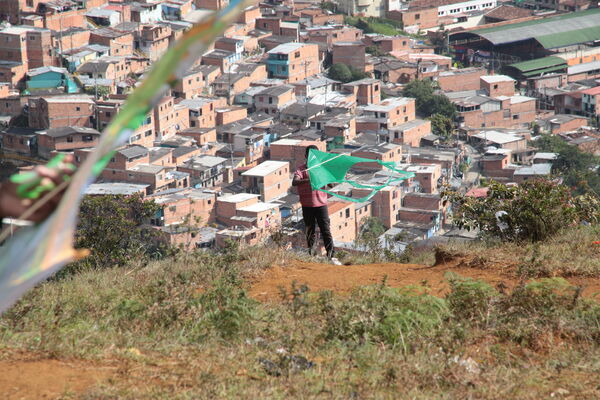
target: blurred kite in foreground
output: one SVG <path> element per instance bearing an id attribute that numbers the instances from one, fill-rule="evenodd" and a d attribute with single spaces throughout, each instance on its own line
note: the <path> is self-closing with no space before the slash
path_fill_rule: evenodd
<path id="1" fill-rule="evenodd" d="M 56 188 L 39 200 L 36 204 L 44 203 L 60 190 L 68 187 L 56 211 L 40 225 L 21 229 L 0 248 L 0 314 L 16 302 L 25 292 L 52 275 L 69 262 L 79 259 L 87 255 L 88 250 L 77 250 L 73 248 L 75 232 L 80 203 L 88 185 L 94 181 L 109 161 L 116 149 L 126 143 L 132 132 L 140 126 L 146 116 L 169 90 L 207 49 L 214 40 L 228 28 L 248 5 L 248 0 L 231 0 L 228 7 L 204 19 L 184 34 L 153 67 L 144 82 L 131 94 L 122 110 L 105 129 L 98 145 L 69 181 Z M 44 191 L 36 187 L 35 177 L 26 176 L 13 177 L 12 181 L 23 185 L 21 191 L 24 197 L 35 198 Z M 7 232 L 0 234 L 0 242 L 7 238 Z M 48 163 L 56 163 L 55 159 Z"/>

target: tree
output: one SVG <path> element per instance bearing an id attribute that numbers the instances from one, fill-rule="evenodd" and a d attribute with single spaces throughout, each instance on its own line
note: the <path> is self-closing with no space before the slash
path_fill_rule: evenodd
<path id="1" fill-rule="evenodd" d="M 369 77 L 369 74 L 344 64 L 337 63 L 333 65 L 330 69 L 328 73 L 328 77 L 332 79 L 340 81 L 344 83 L 362 79 Z"/>
<path id="2" fill-rule="evenodd" d="M 91 255 L 80 263 L 90 267 L 107 267 L 124 264 L 134 257 L 147 255 L 156 249 L 154 229 L 145 227 L 146 222 L 155 215 L 159 208 L 154 202 L 144 201 L 141 196 L 88 196 L 83 199 L 80 210 L 80 219 L 77 227 L 76 238 L 76 247 L 90 249 Z"/>
<path id="3" fill-rule="evenodd" d="M 456 113 L 456 108 L 449 98 L 442 94 L 435 94 L 435 88 L 432 81 L 428 79 L 423 80 L 414 80 L 408 83 L 404 88 L 402 94 L 407 97 L 411 97 L 416 99 L 416 108 L 418 112 L 426 117 L 430 117 L 434 114 L 440 114 L 452 119 Z"/>
<path id="4" fill-rule="evenodd" d="M 432 130 L 434 134 L 442 137 L 447 140 L 451 137 L 453 129 L 453 120 L 444 115 L 439 113 L 436 113 L 426 119 L 431 121 Z"/>
<path id="5" fill-rule="evenodd" d="M 592 154 L 581 151 L 578 147 L 568 144 L 557 136 L 551 135 L 542 135 L 538 140 L 533 143 L 540 151 L 553 152 L 558 154 L 558 158 L 553 162 L 553 172 L 563 176 L 564 184 L 572 188 L 575 194 L 593 193 L 596 194 L 600 193 L 600 177 L 599 172 L 596 168 L 600 162 L 600 158 Z"/>
<path id="6" fill-rule="evenodd" d="M 345 83 L 352 81 L 352 73 L 348 65 L 338 63 L 333 65 L 330 69 L 328 74 L 329 78 L 340 81 Z"/>
<path id="7" fill-rule="evenodd" d="M 584 195 L 573 197 L 568 187 L 549 180 L 538 179 L 527 181 L 520 185 L 510 187 L 494 181 L 490 182 L 487 196 L 483 198 L 469 197 L 453 191 L 447 191 L 443 193 L 444 198 L 453 203 L 453 223 L 460 228 L 469 230 L 477 228 L 484 234 L 509 241 L 540 241 L 554 235 L 564 228 L 584 222 L 597 223 L 600 219 L 600 201 L 594 196 Z"/>
<path id="8" fill-rule="evenodd" d="M 332 2 L 328 1 L 324 1 L 320 3 L 320 8 L 324 10 L 328 10 L 332 12 L 335 12 L 336 10 L 336 4 Z"/>

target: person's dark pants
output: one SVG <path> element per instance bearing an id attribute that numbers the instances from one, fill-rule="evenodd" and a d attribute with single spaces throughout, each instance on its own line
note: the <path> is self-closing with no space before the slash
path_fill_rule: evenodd
<path id="1" fill-rule="evenodd" d="M 303 217 L 306 229 L 306 236 L 309 253 L 312 254 L 314 243 L 315 242 L 316 226 L 318 224 L 327 254 L 330 259 L 334 254 L 334 249 L 333 240 L 330 229 L 330 221 L 327 206 L 322 206 L 320 207 L 302 207 Z"/>

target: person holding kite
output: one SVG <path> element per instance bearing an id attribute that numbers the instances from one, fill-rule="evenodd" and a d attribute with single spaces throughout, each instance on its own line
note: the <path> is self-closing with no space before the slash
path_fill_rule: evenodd
<path id="1" fill-rule="evenodd" d="M 319 190 L 312 190 L 307 164 L 305 162 L 295 171 L 292 183 L 297 189 L 300 199 L 305 227 L 306 238 L 309 252 L 312 256 L 316 233 L 316 225 L 318 224 L 324 244 L 328 258 L 336 265 L 342 265 L 334 256 L 334 248 L 333 239 L 330 228 L 330 222 L 327 204 L 327 194 Z M 306 147 L 305 157 L 307 158 L 311 149 L 319 150 L 316 145 L 310 145 Z"/>

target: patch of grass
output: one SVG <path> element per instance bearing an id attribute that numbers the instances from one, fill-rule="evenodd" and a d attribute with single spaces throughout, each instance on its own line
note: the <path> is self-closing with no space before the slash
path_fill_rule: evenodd
<path id="1" fill-rule="evenodd" d="M 444 251 L 480 260 L 479 266 L 488 265 L 499 268 L 515 267 L 519 275 L 528 278 L 557 277 L 571 277 L 575 276 L 588 277 L 600 277 L 600 244 L 594 243 L 600 239 L 600 226 L 578 226 L 567 229 L 553 237 L 537 243 L 504 243 L 492 240 L 487 241 L 463 243 L 449 243 L 440 246 Z"/>
<path id="2" fill-rule="evenodd" d="M 312 293 L 305 285 L 282 289 L 282 302 L 261 304 L 247 297 L 244 287 L 245 279 L 263 270 L 270 263 L 286 263 L 294 254 L 272 247 L 240 249 L 233 247 L 222 253 L 198 253 L 141 265 L 87 271 L 40 285 L 0 319 L 0 346 L 9 349 L 23 349 L 60 358 L 75 357 L 118 365 L 116 375 L 80 396 L 89 399 L 137 399 L 373 398 L 428 399 L 476 398 L 489 399 L 562 397 L 567 392 L 575 398 L 597 398 L 600 394 L 597 382 L 600 366 L 600 305 L 579 297 L 576 288 L 559 279 L 543 279 L 519 287 L 510 294 L 503 294 L 481 282 L 452 275 L 450 294 L 445 298 L 432 297 L 424 286 L 394 289 L 383 283 L 357 289 L 349 296 L 337 296 L 331 292 Z"/>

